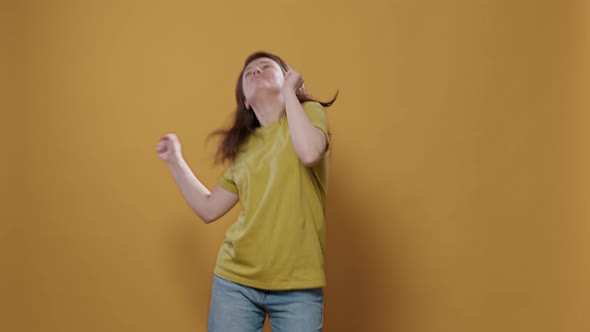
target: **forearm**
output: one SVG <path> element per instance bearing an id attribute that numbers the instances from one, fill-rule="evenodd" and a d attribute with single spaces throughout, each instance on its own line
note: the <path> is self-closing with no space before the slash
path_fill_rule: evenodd
<path id="1" fill-rule="evenodd" d="M 306 164 L 311 164 L 318 160 L 324 152 L 326 141 L 323 132 L 314 126 L 305 112 L 302 106 L 294 92 L 291 92 L 284 95 L 286 112 L 288 120 L 289 130 L 294 147 L 300 159 Z"/>
<path id="2" fill-rule="evenodd" d="M 208 200 L 211 194 L 209 190 L 197 179 L 184 159 L 179 159 L 181 160 L 166 162 L 173 176 L 185 199 L 189 205 L 201 219 L 205 220 L 209 217 L 206 208 Z"/>

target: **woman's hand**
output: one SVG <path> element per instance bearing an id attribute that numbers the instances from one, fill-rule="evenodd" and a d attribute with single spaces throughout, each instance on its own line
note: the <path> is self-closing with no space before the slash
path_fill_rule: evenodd
<path id="1" fill-rule="evenodd" d="M 302 76 L 296 71 L 290 68 L 289 71 L 285 75 L 284 81 L 281 88 L 281 94 L 285 97 L 288 93 L 292 93 L 296 92 L 299 88 L 303 86 L 304 80 Z"/>
<path id="2" fill-rule="evenodd" d="M 161 137 L 159 143 L 155 149 L 161 159 L 167 162 L 176 162 L 182 160 L 181 145 L 178 138 L 175 134 L 171 133 L 165 135 Z"/>

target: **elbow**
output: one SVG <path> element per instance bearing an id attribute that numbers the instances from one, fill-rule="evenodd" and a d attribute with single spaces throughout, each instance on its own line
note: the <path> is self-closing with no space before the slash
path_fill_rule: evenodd
<path id="1" fill-rule="evenodd" d="M 214 211 L 211 211 L 207 202 L 211 194 L 207 194 L 205 198 L 205 202 L 203 202 L 200 204 L 191 204 L 191 207 L 193 211 L 201 220 L 204 224 L 208 224 L 214 221 L 220 217 L 215 215 Z"/>
<path id="2" fill-rule="evenodd" d="M 201 220 L 204 224 L 208 224 L 214 221 L 214 219 L 208 216 L 203 216 L 199 215 L 199 216 Z"/>
<path id="3" fill-rule="evenodd" d="M 204 224 L 208 224 L 213 222 L 219 218 L 213 216 L 200 214 L 197 214 L 201 220 Z"/>
<path id="4" fill-rule="evenodd" d="M 315 165 L 321 160 L 322 156 L 322 154 L 315 151 L 309 151 L 309 152 L 301 154 L 299 157 L 300 161 L 306 166 L 311 167 Z"/>
<path id="5" fill-rule="evenodd" d="M 202 209 L 199 211 L 195 209 L 193 209 L 193 210 L 205 225 L 211 223 L 219 218 L 219 217 L 214 215 L 214 214 L 207 211 L 203 211 L 203 209 Z"/>
<path id="6" fill-rule="evenodd" d="M 301 146 L 301 144 L 297 153 L 300 160 L 305 166 L 310 167 L 314 166 L 323 159 L 327 146 L 327 142 L 324 138 L 320 141 L 314 142 Z"/>

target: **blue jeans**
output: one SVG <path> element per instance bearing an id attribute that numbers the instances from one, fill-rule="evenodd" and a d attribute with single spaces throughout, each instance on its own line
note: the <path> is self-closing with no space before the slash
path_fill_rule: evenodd
<path id="1" fill-rule="evenodd" d="M 322 288 L 279 291 L 257 289 L 238 284 L 214 275 L 208 325 L 208 332 L 257 332 L 262 331 L 265 318 L 268 313 L 273 332 L 316 332 L 322 330 L 323 322 L 323 311 L 324 297 Z"/>

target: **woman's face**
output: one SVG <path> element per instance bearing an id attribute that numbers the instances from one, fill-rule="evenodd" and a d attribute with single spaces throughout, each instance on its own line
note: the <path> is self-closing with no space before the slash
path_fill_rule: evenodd
<path id="1" fill-rule="evenodd" d="M 282 70 L 278 63 L 269 58 L 262 57 L 264 58 L 259 58 L 252 61 L 247 65 L 243 73 L 242 80 L 242 84 L 244 95 L 247 100 L 250 99 L 263 90 L 272 91 L 279 93 L 284 80 L 284 75 Z"/>

